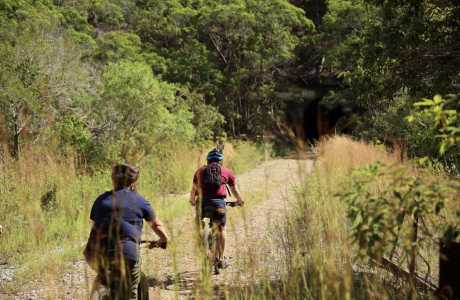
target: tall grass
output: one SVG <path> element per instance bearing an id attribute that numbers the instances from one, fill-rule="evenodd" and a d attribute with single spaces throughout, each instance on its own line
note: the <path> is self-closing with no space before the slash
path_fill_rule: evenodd
<path id="1" fill-rule="evenodd" d="M 339 136 L 323 140 L 314 148 L 318 155 L 315 169 L 311 175 L 307 177 L 296 198 L 293 202 L 289 217 L 278 233 L 282 249 L 286 252 L 284 256 L 286 269 L 275 292 L 269 292 L 257 299 L 268 298 L 276 299 L 280 294 L 282 299 L 334 299 L 385 298 L 389 297 L 382 286 L 365 277 L 360 277 L 360 273 L 354 271 L 354 249 L 350 238 L 351 234 L 348 223 L 345 203 L 341 201 L 337 194 L 346 188 L 345 184 L 353 169 L 362 166 L 378 161 L 382 161 L 392 163 L 397 161 L 398 154 L 389 153 L 378 147 Z"/>
<path id="2" fill-rule="evenodd" d="M 224 149 L 225 161 L 225 165 L 233 170 L 237 173 L 243 173 L 250 170 L 256 166 L 259 162 L 272 156 L 271 149 L 269 145 L 264 143 L 260 144 L 255 144 L 244 142 L 238 141 L 234 141 L 226 145 Z"/>
<path id="3" fill-rule="evenodd" d="M 284 252 L 284 271 L 277 283 L 266 280 L 263 286 L 237 296 L 234 298 L 267 299 L 402 299 L 407 297 L 425 298 L 430 296 L 423 291 L 418 291 L 416 295 L 412 292 L 410 284 L 398 280 L 388 272 L 360 259 L 358 246 L 352 242 L 352 227 L 347 216 L 350 208 L 344 201 L 341 195 L 351 188 L 350 177 L 355 169 L 379 162 L 389 165 L 398 165 L 409 173 L 428 182 L 448 179 L 436 176 L 424 170 L 419 170 L 410 162 L 400 163 L 400 153 L 391 153 L 380 147 L 352 140 L 346 137 L 337 136 L 320 141 L 314 148 L 318 155 L 314 172 L 308 176 L 298 193 L 297 198 L 292 201 L 286 220 L 277 232 L 279 245 Z M 435 271 L 438 258 L 436 244 L 419 240 L 420 255 L 424 255 L 424 261 L 431 264 L 431 272 Z M 369 193 L 378 193 L 379 189 L 393 189 L 387 182 L 376 178 L 374 184 L 380 188 Z M 420 260 L 420 272 L 426 272 L 425 266 Z M 406 241 L 400 241 L 400 251 Z"/>
<path id="4" fill-rule="evenodd" d="M 40 274 L 62 272 L 69 262 L 81 259 L 82 246 L 86 240 L 89 232 L 89 213 L 93 202 L 98 195 L 111 188 L 110 167 L 89 173 L 76 168 L 72 157 L 64 157 L 47 149 L 36 147 L 23 150 L 21 160 L 14 160 L 4 154 L 0 163 L 0 222 L 4 231 L 0 238 L 0 262 L 19 267 L 12 289 L 17 288 L 25 280 L 36 277 Z M 203 158 L 209 147 L 201 149 L 188 145 L 175 145 L 166 151 L 159 151 L 158 155 L 150 157 L 139 163 L 141 172 L 138 188 L 139 192 L 151 201 L 159 216 L 167 222 L 184 215 L 188 208 L 187 198 L 184 194 L 190 190 L 193 173 L 198 165 L 204 164 Z M 233 150 L 228 163 L 242 170 L 247 161 L 245 156 L 251 157 L 249 168 L 258 163 L 263 155 L 255 145 L 248 143 L 238 143 L 235 147 L 227 146 Z"/>
<path id="5" fill-rule="evenodd" d="M 336 137 L 321 142 L 315 148 L 319 155 L 314 172 L 310 176 L 304 177 L 307 171 L 302 169 L 303 164 L 299 163 L 298 174 L 289 174 L 293 176 L 306 178 L 295 197 L 287 200 L 287 215 L 269 227 L 260 229 L 271 233 L 274 243 L 264 240 L 260 240 L 261 246 L 267 243 L 272 247 L 271 252 L 279 253 L 281 261 L 262 261 L 264 254 L 259 252 L 266 250 L 256 245 L 235 245 L 243 256 L 232 263 L 238 265 L 243 276 L 218 287 L 202 266 L 198 281 L 195 285 L 194 296 L 198 299 L 340 299 L 371 298 L 380 299 L 391 298 L 385 291 L 385 287 L 370 277 L 362 276 L 354 270 L 354 250 L 351 242 L 345 204 L 335 195 L 345 188 L 344 184 L 354 168 L 378 161 L 396 162 L 398 154 L 389 153 L 378 147 L 354 141 L 345 137 Z M 238 169 L 238 163 L 244 166 L 250 162 L 249 155 L 227 160 L 233 168 Z M 197 261 L 202 261 L 201 251 L 195 253 Z M 227 147 L 227 157 L 231 158 L 232 148 Z M 251 232 L 250 228 L 242 228 L 243 232 Z M 230 225 L 228 230 L 235 230 Z M 278 271 L 274 275 L 273 268 Z M 259 191 L 259 196 L 265 193 Z M 248 224 L 245 220 L 243 227 Z M 246 149 L 247 145 L 240 148 Z"/>
<path id="6" fill-rule="evenodd" d="M 382 148 L 345 137 L 337 136 L 320 141 L 314 149 L 318 155 L 313 172 L 307 177 L 299 162 L 298 177 L 306 178 L 296 194 L 287 201 L 287 215 L 271 227 L 263 229 L 271 232 L 274 242 L 272 252 L 278 252 L 282 260 L 276 263 L 277 275 L 273 276 L 272 267 L 268 261 L 266 266 L 260 266 L 261 262 L 250 259 L 252 255 L 259 257 L 261 249 L 240 244 L 243 261 L 236 261 L 243 275 L 243 282 L 232 282 L 217 289 L 213 280 L 200 264 L 205 258 L 197 246 L 193 254 L 201 270 L 194 287 L 194 296 L 200 299 L 391 299 L 397 297 L 381 278 L 388 275 L 356 260 L 357 247 L 351 242 L 351 227 L 347 218 L 347 206 L 338 195 L 347 189 L 351 173 L 356 168 L 380 161 L 389 164 L 399 164 L 400 153 L 391 153 Z M 91 175 L 80 174 L 72 165 L 72 160 L 37 154 L 19 162 L 5 160 L 1 166 L 3 170 L 0 211 L 5 220 L 6 233 L 0 245 L 1 256 L 10 262 L 19 264 L 34 274 L 46 265 L 49 273 L 58 272 L 59 267 L 81 256 L 81 245 L 86 239 L 89 229 L 88 219 L 90 206 L 98 194 L 110 187 L 109 171 L 105 170 Z M 172 152 L 152 157 L 141 164 L 141 176 L 138 188 L 141 193 L 151 200 L 158 214 L 166 224 L 177 224 L 177 220 L 191 211 L 187 201 L 187 195 L 194 170 L 204 163 L 208 147 L 197 149 L 177 145 Z M 254 167 L 268 153 L 267 149 L 247 143 L 234 143 L 225 145 L 226 165 L 240 174 Z M 40 198 L 53 188 L 56 192 L 56 204 L 44 209 L 40 204 Z M 174 265 L 180 261 L 181 245 L 187 241 L 176 240 L 171 245 Z M 254 195 L 246 194 L 254 202 L 260 201 L 272 191 L 253 190 Z M 181 235 L 182 228 L 176 228 L 172 233 Z M 245 219 L 244 210 L 233 211 L 229 214 L 241 213 Z M 179 266 L 173 265 L 173 272 L 180 270 Z M 247 227 L 240 232 L 251 232 Z M 246 209 L 254 209 L 250 204 Z"/>
<path id="7" fill-rule="evenodd" d="M 15 280 L 12 284 L 12 288 L 20 286 L 27 280 L 31 278 L 41 277 L 45 274 L 54 274 L 72 258 L 81 253 L 80 245 L 88 231 L 88 215 L 91 200 L 98 192 L 98 186 L 105 186 L 111 181 L 100 173 L 96 173 L 90 177 L 81 174 L 75 169 L 72 158 L 66 158 L 53 154 L 43 148 L 25 149 L 21 160 L 14 160 L 4 156 L 0 164 L 2 184 L 0 194 L 0 221 L 5 229 L 0 241 L 0 260 L 16 267 Z"/>

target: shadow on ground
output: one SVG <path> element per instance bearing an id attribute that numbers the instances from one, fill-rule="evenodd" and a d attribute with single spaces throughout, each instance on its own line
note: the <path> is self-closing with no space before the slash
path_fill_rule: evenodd
<path id="1" fill-rule="evenodd" d="M 180 296 L 189 299 L 228 299 L 230 294 L 232 299 L 245 299 L 247 295 L 253 295 L 257 292 L 259 294 L 268 288 L 273 291 L 274 288 L 279 288 L 281 285 L 279 281 L 265 282 L 251 285 L 233 284 L 229 284 L 221 281 L 213 276 L 208 280 L 206 282 L 212 282 L 208 285 L 203 281 L 201 272 L 195 271 L 187 271 L 179 273 L 168 275 L 165 278 L 159 279 L 152 277 L 147 277 L 147 280 L 149 287 L 158 288 L 165 290 L 176 292 Z"/>

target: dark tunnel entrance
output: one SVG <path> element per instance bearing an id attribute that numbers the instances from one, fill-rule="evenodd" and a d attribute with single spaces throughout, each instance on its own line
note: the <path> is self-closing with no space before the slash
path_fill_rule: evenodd
<path id="1" fill-rule="evenodd" d="M 303 112 L 303 125 L 304 139 L 309 142 L 312 142 L 319 139 L 320 135 L 317 124 L 318 124 L 318 116 L 317 116 L 319 108 L 318 105 L 319 100 L 316 100 L 311 103 L 305 106 Z"/>
<path id="2" fill-rule="evenodd" d="M 311 142 L 315 141 L 319 139 L 324 136 L 331 135 L 336 133 L 336 126 L 338 122 L 341 118 L 345 116 L 343 109 L 339 106 L 332 109 L 327 109 L 321 106 L 320 99 L 314 101 L 310 104 L 305 107 L 303 116 L 304 136 L 305 140 Z"/>
<path id="3" fill-rule="evenodd" d="M 289 106 L 287 112 L 287 118 L 289 125 L 293 130 L 296 137 L 310 143 L 313 143 L 322 137 L 336 133 L 336 127 L 338 120 L 345 116 L 345 115 L 341 107 L 337 107 L 333 109 L 324 108 L 320 103 L 320 98 L 300 104 L 299 103 Z"/>

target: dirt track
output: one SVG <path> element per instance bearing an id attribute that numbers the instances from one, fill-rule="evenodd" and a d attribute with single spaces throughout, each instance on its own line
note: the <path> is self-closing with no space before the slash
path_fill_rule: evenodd
<path id="1" fill-rule="evenodd" d="M 267 278 L 273 278 L 279 275 L 278 268 L 282 258 L 282 254 L 275 241 L 276 236 L 272 234 L 276 230 L 276 226 L 282 223 L 286 210 L 289 206 L 289 201 L 293 199 L 293 194 L 301 179 L 311 171 L 313 164 L 311 160 L 271 160 L 249 172 L 239 176 L 238 181 L 243 194 L 251 194 L 257 203 L 249 203 L 244 209 L 236 208 L 229 208 L 227 232 L 227 243 L 225 256 L 229 257 L 230 266 L 219 275 L 213 275 L 214 293 L 219 294 L 229 286 L 245 286 L 255 282 L 263 275 Z M 194 287 L 200 276 L 200 267 L 195 254 L 197 250 L 194 236 L 191 230 L 193 212 L 191 208 L 190 217 L 186 218 L 184 226 L 176 227 L 172 229 L 172 236 L 179 241 L 173 255 L 161 253 L 161 250 L 146 256 L 146 263 L 157 266 L 150 277 L 158 279 L 152 280 L 151 299 L 162 299 L 191 298 L 195 296 Z M 161 261 L 161 265 L 156 264 Z"/>
<path id="2" fill-rule="evenodd" d="M 238 176 L 238 184 L 248 204 L 243 208 L 229 208 L 227 235 L 227 244 L 225 256 L 229 257 L 230 266 L 219 275 L 213 275 L 214 293 L 210 298 L 216 298 L 229 286 L 245 286 L 256 283 L 258 279 L 263 275 L 276 280 L 280 272 L 283 254 L 276 241 L 276 235 L 272 234 L 284 220 L 286 211 L 289 207 L 289 201 L 293 201 L 295 189 L 301 181 L 313 168 L 313 160 L 276 159 L 265 162 L 249 172 Z M 155 250 L 143 250 L 142 257 L 142 268 L 148 277 L 151 299 L 185 299 L 194 298 L 197 292 L 195 288 L 200 279 L 201 267 L 193 224 L 194 208 L 191 207 L 188 215 L 175 221 L 167 226 L 173 242 L 167 251 Z M 94 276 L 83 261 L 75 263 L 72 271 L 65 274 L 64 279 L 50 286 L 38 286 L 32 290 L 12 297 L 14 299 L 88 299 L 88 290 Z"/>

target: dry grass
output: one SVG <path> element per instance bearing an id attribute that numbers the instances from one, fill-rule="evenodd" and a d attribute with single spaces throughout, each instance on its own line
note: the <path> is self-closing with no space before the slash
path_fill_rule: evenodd
<path id="1" fill-rule="evenodd" d="M 73 157 L 64 157 L 58 153 L 41 147 L 31 147 L 22 151 L 20 160 L 14 160 L 4 152 L 0 156 L 0 213 L 3 230 L 0 243 L 0 262 L 18 267 L 15 280 L 9 287 L 13 290 L 20 287 L 24 282 L 37 277 L 46 278 L 47 269 L 54 276 L 59 276 L 70 262 L 81 259 L 82 244 L 86 241 L 89 230 L 89 212 L 94 199 L 103 192 L 111 188 L 109 168 L 89 173 L 76 169 Z M 139 191 L 152 201 L 157 212 L 166 221 L 173 220 L 187 211 L 187 201 L 173 201 L 174 195 L 186 193 L 190 190 L 193 174 L 198 164 L 203 164 L 202 155 L 207 152 L 208 148 L 201 150 L 189 145 L 177 145 L 168 153 L 154 156 L 140 163 L 141 172 Z M 229 157 L 234 166 L 248 163 L 245 157 L 251 157 L 251 164 L 245 167 L 252 168 L 262 156 L 256 146 L 242 143 L 234 147 Z"/>
<path id="2" fill-rule="evenodd" d="M 379 161 L 389 163 L 396 163 L 399 157 L 397 153 L 390 153 L 381 148 L 361 142 L 354 141 L 347 137 L 335 136 L 323 140 L 316 145 L 315 150 L 318 155 L 315 171 L 308 177 L 295 202 L 291 221 L 286 224 L 280 234 L 285 237 L 283 247 L 286 251 L 286 263 L 288 267 L 290 276 L 284 279 L 283 285 L 287 286 L 292 292 L 292 299 L 356 299 L 369 297 L 372 289 L 376 293 L 371 297 L 383 299 L 388 297 L 386 293 L 382 292 L 382 287 L 375 285 L 370 289 L 371 281 L 365 283 L 353 270 L 354 252 L 350 237 L 351 233 L 346 212 L 346 205 L 336 195 L 347 187 L 343 186 L 354 167 L 359 167 Z"/>
<path id="3" fill-rule="evenodd" d="M 90 199 L 96 195 L 98 185 L 103 186 L 109 181 L 96 174 L 89 180 L 88 176 L 80 176 L 74 166 L 72 157 L 67 158 L 48 152 L 44 149 L 37 147 L 33 149 L 25 149 L 20 160 L 14 160 L 5 155 L 0 163 L 2 187 L 0 191 L 0 212 L 5 231 L 1 238 L 0 249 L 0 260 L 5 261 L 11 264 L 22 265 L 21 272 L 21 277 L 27 278 L 32 277 L 40 272 L 40 268 L 52 262 L 58 262 L 60 256 L 67 256 L 74 246 L 76 241 L 81 240 L 86 231 L 88 224 L 87 217 Z M 42 253 L 54 253 L 48 256 Z"/>
<path id="4" fill-rule="evenodd" d="M 354 168 L 364 166 L 378 161 L 390 164 L 398 162 L 400 155 L 398 152 L 391 153 L 387 151 L 381 146 L 376 146 L 363 142 L 355 141 L 348 137 L 344 136 L 335 136 L 324 139 L 317 144 L 315 148 L 319 156 L 320 168 L 329 173 L 344 172 L 348 173 Z"/>
<path id="5" fill-rule="evenodd" d="M 346 183 L 353 169 L 379 161 L 390 164 L 399 164 L 399 153 L 390 153 L 381 147 L 359 142 L 343 136 L 335 136 L 321 141 L 315 148 L 318 158 L 314 172 L 307 177 L 296 198 L 290 200 L 291 208 L 283 223 L 276 226 L 275 238 L 283 252 L 284 261 L 280 267 L 280 278 L 275 281 L 271 278 L 257 278 L 257 283 L 253 287 L 249 281 L 247 287 L 233 287 L 224 293 L 226 299 L 388 299 L 393 297 L 379 281 L 375 272 L 368 268 L 363 271 L 356 272 L 355 250 L 350 238 L 351 232 L 346 211 L 346 204 L 336 195 L 347 188 Z M 2 243 L 0 253 L 15 253 L 19 247 L 25 247 L 23 258 L 14 260 L 21 263 L 31 258 L 35 263 L 29 267 L 38 271 L 43 267 L 37 261 L 38 253 L 35 247 L 43 253 L 61 243 L 71 251 L 75 251 L 74 241 L 85 240 L 88 228 L 88 210 L 95 196 L 109 186 L 107 174 L 103 173 L 86 176 L 78 175 L 70 161 L 35 156 L 16 163 L 10 160 L 0 165 L 7 173 L 3 172 L 1 179 L 14 178 L 13 182 L 2 187 L 0 211 L 3 216 L 5 208 L 12 209 L 12 199 L 22 198 L 16 207 L 25 207 L 11 216 L 20 215 L 23 221 L 15 223 L 10 217 L 1 225 L 7 225 L 4 233 L 9 245 Z M 184 147 L 167 157 L 173 162 L 165 168 L 158 168 L 158 158 L 144 164 L 139 190 L 150 199 L 161 198 L 153 203 L 160 216 L 169 224 L 188 211 L 186 200 L 173 202 L 168 193 L 182 193 L 188 190 L 192 174 L 197 165 L 201 165 L 209 147 L 205 149 L 188 151 Z M 225 145 L 226 165 L 242 173 L 251 168 L 263 157 L 263 153 L 252 145 L 244 144 Z M 40 195 L 49 190 L 50 183 L 57 185 L 58 212 L 50 222 L 40 205 Z M 62 260 L 57 260 L 54 266 L 61 265 L 80 254 L 77 250 L 74 255 L 62 255 Z M 207 299 L 212 297 L 213 284 L 202 287 L 207 293 L 198 296 Z M 256 265 L 247 264 L 243 273 L 252 274 Z M 13 236 L 8 231 L 10 224 L 18 224 Z M 56 268 L 51 266 L 45 269 L 56 273 Z M 57 234 L 58 239 L 45 238 Z M 299 174 L 305 174 L 305 170 L 299 170 Z M 202 284 L 209 283 L 207 279 Z"/>
<path id="6" fill-rule="evenodd" d="M 289 215 L 270 229 L 274 238 L 273 251 L 281 251 L 283 259 L 281 265 L 264 267 L 276 268 L 280 271 L 278 276 L 260 274 L 249 282 L 223 290 L 224 299 L 357 299 L 363 298 L 386 299 L 390 297 L 384 292 L 383 287 L 367 279 L 358 278 L 353 269 L 354 250 L 351 242 L 345 204 L 335 195 L 343 189 L 343 184 L 354 167 L 358 167 L 377 161 L 396 163 L 398 155 L 389 153 L 378 147 L 354 141 L 345 137 L 334 137 L 323 141 L 315 148 L 319 155 L 316 169 L 312 175 L 305 177 L 307 171 L 299 168 L 297 176 L 306 179 L 296 198 L 288 200 L 290 204 Z M 240 272 L 244 274 L 255 274 L 260 267 L 256 261 L 249 261 Z M 209 292 L 197 295 L 199 299 L 212 299 L 212 284 L 205 280 L 200 288 Z M 243 166 L 248 163 L 247 159 L 241 158 L 239 164 Z M 255 253 L 249 257 L 256 257 L 259 253 Z M 262 251 L 255 247 L 252 251 Z"/>
<path id="7" fill-rule="evenodd" d="M 351 239 L 351 225 L 347 217 L 348 206 L 339 196 L 350 188 L 350 175 L 354 169 L 378 162 L 402 168 L 408 176 L 418 177 L 423 182 L 448 182 L 448 178 L 417 168 L 412 161 L 400 162 L 401 155 L 397 151 L 390 153 L 382 147 L 356 141 L 344 136 L 335 136 L 320 141 L 314 149 L 318 155 L 314 173 L 308 177 L 293 206 L 291 218 L 279 233 L 286 253 L 286 265 L 290 274 L 283 279 L 283 290 L 290 290 L 289 299 L 401 299 L 407 296 L 404 284 L 396 288 L 401 283 L 384 271 L 370 266 L 356 257 L 357 249 Z M 420 241 L 420 253 L 431 264 L 431 272 L 437 271 L 437 244 Z M 376 192 L 393 188 L 379 177 L 375 182 Z M 425 266 L 419 261 L 419 271 L 423 274 Z M 418 298 L 430 297 L 428 294 L 419 293 Z"/>

